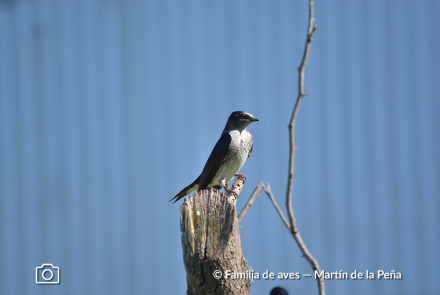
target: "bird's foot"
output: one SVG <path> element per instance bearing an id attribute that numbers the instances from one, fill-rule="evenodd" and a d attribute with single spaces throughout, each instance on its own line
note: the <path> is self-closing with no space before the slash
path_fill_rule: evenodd
<path id="1" fill-rule="evenodd" d="M 219 181 L 221 182 L 219 183 L 222 188 L 224 188 L 225 191 L 229 190 L 228 189 L 227 184 L 225 178 L 223 178 Z"/>
<path id="2" fill-rule="evenodd" d="M 244 182 L 246 179 L 246 175 L 245 175 L 241 173 L 237 173 L 239 174 L 235 174 L 235 176 L 241 178 Z"/>

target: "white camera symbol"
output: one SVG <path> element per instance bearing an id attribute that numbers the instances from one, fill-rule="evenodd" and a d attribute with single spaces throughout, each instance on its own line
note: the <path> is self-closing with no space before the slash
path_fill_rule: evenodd
<path id="1" fill-rule="evenodd" d="M 59 267 L 54 267 L 52 264 L 46 263 L 40 267 L 36 267 L 36 283 L 39 284 L 59 284 L 60 280 L 60 271 Z M 41 272 L 42 281 L 39 280 L 39 273 Z"/>

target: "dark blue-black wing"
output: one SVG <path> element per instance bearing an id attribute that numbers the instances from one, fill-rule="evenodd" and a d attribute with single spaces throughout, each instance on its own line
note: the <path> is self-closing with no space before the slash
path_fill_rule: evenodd
<path id="1" fill-rule="evenodd" d="M 207 161 L 205 165 L 202 173 L 199 177 L 199 186 L 198 190 L 206 189 L 211 182 L 219 168 L 221 163 L 224 161 L 228 152 L 231 141 L 231 137 L 229 133 L 224 133 L 220 138 L 216 144 Z"/>

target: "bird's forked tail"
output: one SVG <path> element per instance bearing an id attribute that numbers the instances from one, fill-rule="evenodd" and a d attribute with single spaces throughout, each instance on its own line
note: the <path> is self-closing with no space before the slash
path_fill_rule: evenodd
<path id="1" fill-rule="evenodd" d="M 173 204 L 174 203 L 178 201 L 191 192 L 198 189 L 199 185 L 198 184 L 200 176 L 195 180 L 195 181 L 183 189 L 173 198 L 169 201 L 169 202 L 174 200 Z"/>

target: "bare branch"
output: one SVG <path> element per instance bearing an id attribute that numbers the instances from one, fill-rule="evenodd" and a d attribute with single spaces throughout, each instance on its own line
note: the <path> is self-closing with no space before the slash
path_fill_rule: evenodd
<path id="1" fill-rule="evenodd" d="M 291 231 L 291 228 L 288 222 L 283 213 L 276 202 L 270 189 L 270 185 L 267 182 L 265 186 L 262 182 L 260 185 L 264 190 L 269 197 L 278 213 L 288 230 Z"/>
<path id="2" fill-rule="evenodd" d="M 289 170 L 288 183 L 286 195 L 286 205 L 288 209 L 288 214 L 291 227 L 293 227 L 294 220 L 294 216 L 291 204 L 292 195 L 292 191 L 294 176 L 294 171 L 295 153 L 296 149 L 295 144 L 295 138 L 294 129 L 297 117 L 298 111 L 302 101 L 303 97 L 306 95 L 304 91 L 304 75 L 307 62 L 313 37 L 317 27 L 313 27 L 314 20 L 314 7 L 313 0 L 309 0 L 309 19 L 308 30 L 305 48 L 301 64 L 299 68 L 298 95 L 296 103 L 294 108 L 289 126 L 290 147 L 289 160 Z"/>
<path id="3" fill-rule="evenodd" d="M 238 216 L 238 222 L 240 223 L 258 195 L 261 189 L 263 189 L 269 197 L 271 201 L 278 213 L 288 230 L 290 231 L 290 226 L 285 217 L 274 198 L 272 192 L 271 192 L 269 183 L 265 184 L 261 182 L 255 189 L 251 196 L 239 215 Z"/>
<path id="4" fill-rule="evenodd" d="M 298 112 L 300 106 L 303 98 L 306 95 L 304 91 L 304 76 L 313 36 L 316 30 L 316 26 L 313 25 L 315 20 L 314 17 L 314 5 L 313 0 L 309 0 L 309 19 L 307 37 L 303 56 L 301 64 L 299 68 L 298 95 L 289 126 L 290 148 L 290 152 L 288 182 L 286 194 L 286 204 L 290 225 L 290 231 L 294 239 L 314 271 L 321 272 L 318 263 L 308 250 L 303 241 L 296 225 L 295 218 L 292 207 L 292 191 L 294 176 L 294 167 L 296 146 L 295 145 L 295 135 L 294 130 Z M 325 295 L 325 286 L 324 279 L 320 278 L 318 282 L 319 295 Z"/>
<path id="5" fill-rule="evenodd" d="M 262 188 L 263 188 L 263 184 L 261 182 L 261 184 L 257 186 L 251 196 L 242 210 L 238 216 L 238 221 L 240 224 L 245 215 L 252 205 L 257 196 Z"/>

